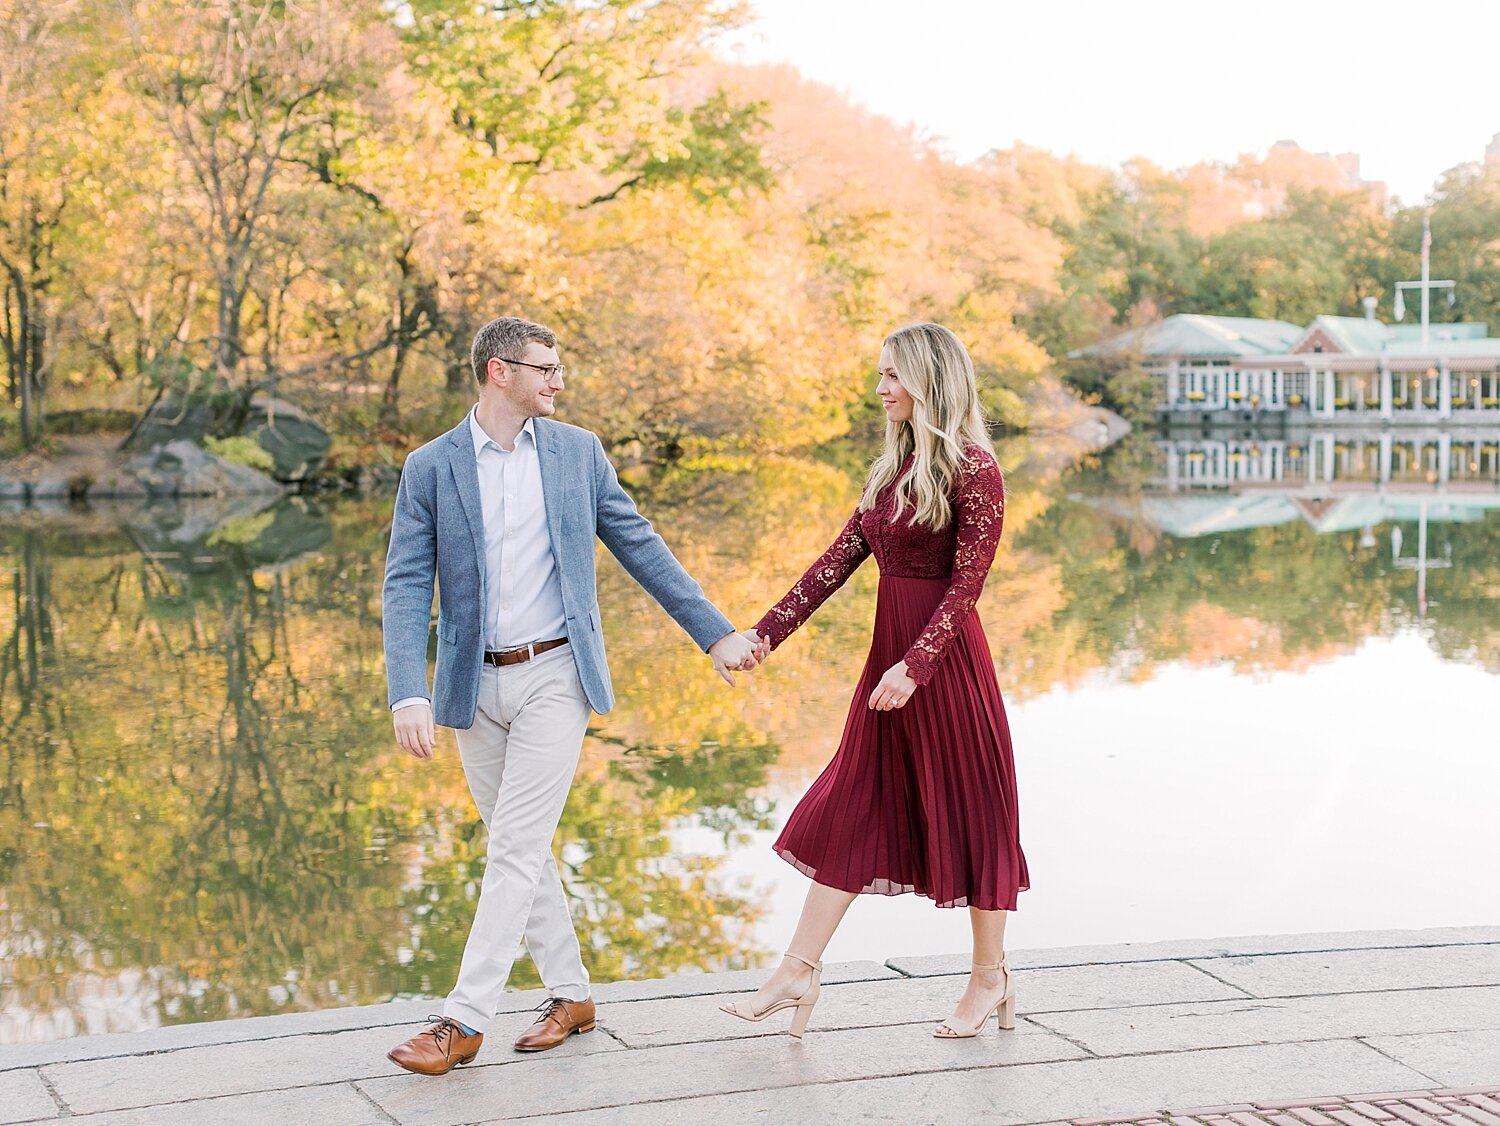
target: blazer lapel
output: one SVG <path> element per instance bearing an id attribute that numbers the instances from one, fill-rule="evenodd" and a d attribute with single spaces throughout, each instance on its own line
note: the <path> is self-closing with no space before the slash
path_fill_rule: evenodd
<path id="1" fill-rule="evenodd" d="M 464 422 L 450 432 L 450 464 L 461 505 L 470 529 L 482 590 L 485 583 L 487 566 L 485 554 L 483 517 L 477 474 L 477 466 L 469 420 L 466 415 Z"/>
<path id="2" fill-rule="evenodd" d="M 561 573 L 562 561 L 560 553 L 562 542 L 562 495 L 565 487 L 560 475 L 564 468 L 562 453 L 558 446 L 553 425 L 545 419 L 537 418 L 533 420 L 533 431 L 537 444 L 538 466 L 541 479 L 547 525 L 554 558 Z"/>

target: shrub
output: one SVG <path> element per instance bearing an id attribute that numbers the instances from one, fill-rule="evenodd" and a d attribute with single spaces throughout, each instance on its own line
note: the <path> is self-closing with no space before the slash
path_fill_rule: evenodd
<path id="1" fill-rule="evenodd" d="M 275 463 L 271 454 L 259 445 L 255 439 L 244 435 L 221 438 L 208 437 L 204 441 L 204 446 L 209 452 L 230 462 L 269 473 L 274 467 Z"/>

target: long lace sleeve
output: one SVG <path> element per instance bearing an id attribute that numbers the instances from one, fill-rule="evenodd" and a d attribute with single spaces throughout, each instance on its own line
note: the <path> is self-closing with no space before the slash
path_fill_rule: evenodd
<path id="1" fill-rule="evenodd" d="M 981 592 L 1000 540 L 1004 513 L 1004 482 L 999 468 L 989 455 L 979 455 L 965 467 L 953 504 L 956 527 L 956 544 L 952 577 L 948 589 L 925 628 L 904 657 L 911 679 L 920 686 L 928 683 L 956 633 L 972 611 Z"/>
<path id="2" fill-rule="evenodd" d="M 807 570 L 797 582 L 755 626 L 759 636 L 769 639 L 773 650 L 809 618 L 848 578 L 870 554 L 871 549 L 860 527 L 861 512 L 857 509 L 833 543 Z"/>

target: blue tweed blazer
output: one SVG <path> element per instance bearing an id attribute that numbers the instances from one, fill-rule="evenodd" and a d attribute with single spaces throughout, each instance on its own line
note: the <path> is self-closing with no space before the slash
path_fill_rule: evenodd
<path id="1" fill-rule="evenodd" d="M 487 596 L 482 513 L 475 456 L 467 418 L 457 427 L 414 451 L 406 460 L 397 495 L 383 585 L 383 639 L 390 703 L 415 695 L 432 699 L 436 724 L 465 730 L 474 723 L 484 648 L 483 622 Z M 598 713 L 608 712 L 614 705 L 597 597 L 594 541 L 601 540 L 627 571 L 704 650 L 734 630 L 729 620 L 708 600 L 624 490 L 596 435 L 584 429 L 538 417 L 534 426 L 548 532 L 560 580 L 568 639 L 589 704 Z M 435 582 L 438 596 L 437 659 L 432 691 L 428 691 L 426 657 Z"/>

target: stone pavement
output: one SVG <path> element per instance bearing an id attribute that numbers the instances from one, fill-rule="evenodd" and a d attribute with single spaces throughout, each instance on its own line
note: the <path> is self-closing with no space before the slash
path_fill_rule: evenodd
<path id="1" fill-rule="evenodd" d="M 429 1124 L 441 1126 L 543 1117 L 560 1124 L 939 1122 L 1048 1123 L 1086 1120 L 1218 1126 L 1500 1126 L 1500 927 L 1171 942 L 1016 952 L 1019 1027 L 955 1043 L 929 1037 L 960 991 L 964 956 L 924 956 L 832 965 L 807 1038 L 799 1043 L 784 1035 L 789 1013 L 752 1026 L 715 1011 L 722 996 L 754 988 L 761 971 L 600 985 L 600 1029 L 541 1056 L 515 1054 L 508 1041 L 528 1023 L 539 993 L 508 993 L 502 1019 L 475 1064 L 436 1079 L 407 1075 L 385 1061 L 385 1050 L 414 1031 L 437 1003 L 425 1000 L 0 1047 L 0 1123 L 70 1118 L 90 1124 Z"/>

